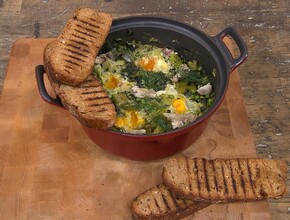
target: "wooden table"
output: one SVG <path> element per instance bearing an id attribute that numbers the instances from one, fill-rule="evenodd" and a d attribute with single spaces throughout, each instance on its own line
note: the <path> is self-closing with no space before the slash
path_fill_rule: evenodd
<path id="1" fill-rule="evenodd" d="M 13 47 L 1 98 L 0 105 L 1 113 L 0 118 L 1 160 L 0 211 L 3 219 L 36 219 L 40 218 L 61 219 L 130 219 L 131 215 L 129 207 L 132 199 L 138 194 L 162 181 L 161 176 L 162 166 L 166 158 L 158 161 L 144 162 L 131 161 L 111 155 L 103 151 L 86 137 L 79 123 L 66 111 L 48 104 L 43 101 L 38 93 L 34 71 L 35 66 L 42 63 L 42 55 L 44 47 L 50 39 L 23 39 L 16 42 Z M 188 156 L 212 158 L 223 157 L 257 157 L 246 113 L 237 71 L 231 74 L 230 85 L 224 102 L 211 119 L 206 132 L 188 149 L 181 153 Z M 232 219 L 270 219 L 270 215 L 267 200 L 258 202 L 212 205 L 187 219 Z"/>
<path id="2" fill-rule="evenodd" d="M 0 94 L 6 73 L 8 77 L 8 63 L 12 46 L 16 40 L 28 37 L 40 38 L 54 37 L 59 34 L 64 24 L 75 8 L 81 6 L 96 8 L 112 13 L 114 18 L 132 15 L 157 15 L 172 18 L 196 27 L 213 36 L 227 26 L 233 26 L 237 28 L 248 46 L 249 52 L 249 57 L 245 63 L 239 67 L 240 81 L 251 128 L 258 157 L 265 158 L 286 159 L 289 171 L 290 152 L 289 148 L 290 136 L 290 124 L 289 103 L 290 93 L 289 88 L 290 76 L 289 71 L 290 67 L 289 56 L 290 46 L 289 15 L 290 5 L 288 0 L 282 0 L 262 1 L 258 0 L 248 1 L 241 0 L 225 1 L 206 1 L 202 0 L 190 1 L 177 1 L 171 0 L 158 2 L 151 0 L 145 1 L 123 0 L 118 1 L 110 0 L 100 1 L 96 0 L 82 1 L 62 1 L 44 0 L 40 1 L 28 0 L 8 0 L 0 2 Z M 289 219 L 290 201 L 290 192 L 284 197 L 278 200 L 269 200 L 272 219 Z M 2 161 L 2 157 L 6 157 L 10 148 L 4 140 L 11 136 L 10 131 L 1 127 L 1 133 L 5 138 L 0 140 L 0 186 L 2 181 L 3 165 L 8 163 L 7 160 Z M 35 152 L 28 149 L 25 155 L 20 155 L 15 149 L 15 156 L 10 156 L 9 163 L 18 160 L 24 160 L 23 164 L 27 164 L 28 157 L 35 161 Z M 8 203 L 12 204 L 24 202 L 28 199 L 24 196 L 9 197 Z M 61 138 L 56 130 L 53 136 L 43 135 L 43 139 L 59 140 L 68 138 L 68 133 Z M 12 107 L 15 106 L 17 101 L 22 100 L 21 95 L 15 95 Z M 58 124 L 59 129 L 65 129 L 63 122 L 59 119 Z M 5 108 L 0 110 L 0 118 L 4 118 Z M 54 133 L 53 126 L 49 124 L 46 129 Z M 21 86 L 21 80 L 18 80 L 14 87 Z M 6 208 L 0 200 L 1 211 Z M 19 118 L 14 123 L 26 120 Z M 24 136 L 32 136 L 26 134 L 19 131 Z M 288 189 L 290 186 L 290 181 L 288 176 Z M 26 206 L 22 206 L 18 209 L 26 209 Z M 27 106 L 28 102 L 20 105 Z M 47 152 L 48 157 L 53 153 Z M 12 110 L 10 114 L 16 114 Z M 37 111 L 32 114 L 38 115 Z M 0 125 L 4 124 L 1 119 Z"/>

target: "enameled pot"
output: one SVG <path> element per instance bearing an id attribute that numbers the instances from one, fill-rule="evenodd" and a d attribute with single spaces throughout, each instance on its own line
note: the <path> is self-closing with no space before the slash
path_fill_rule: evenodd
<path id="1" fill-rule="evenodd" d="M 189 147 L 204 131 L 209 121 L 210 117 L 218 108 L 223 100 L 227 90 L 230 73 L 242 63 L 247 58 L 247 47 L 238 33 L 233 27 L 227 27 L 214 37 L 209 36 L 197 29 L 188 25 L 169 19 L 157 17 L 146 17 L 138 16 L 134 17 L 121 18 L 114 20 L 109 34 L 107 38 L 107 42 L 111 42 L 117 39 L 129 41 L 133 39 L 146 43 L 150 43 L 150 39 L 158 39 L 161 45 L 174 49 L 185 58 L 190 60 L 196 59 L 202 63 L 206 72 L 210 72 L 214 69 L 216 70 L 214 88 L 216 96 L 213 104 L 204 115 L 198 118 L 192 123 L 182 128 L 167 133 L 151 135 L 144 135 L 128 134 L 107 130 L 99 130 L 82 125 L 83 129 L 90 139 L 100 147 L 105 150 L 115 155 L 134 160 L 151 160 L 163 158 L 172 155 Z M 47 93 L 43 77 L 45 73 L 43 65 L 36 66 L 36 75 L 39 92 L 42 98 L 49 103 L 63 108 L 63 106 L 59 98 L 53 98 Z M 223 41 L 224 36 L 228 36 L 233 39 L 239 50 L 239 56 L 234 58 Z"/>

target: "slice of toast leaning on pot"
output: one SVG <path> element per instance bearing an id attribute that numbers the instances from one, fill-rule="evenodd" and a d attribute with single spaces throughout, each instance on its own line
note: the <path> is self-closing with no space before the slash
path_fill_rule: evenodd
<path id="1" fill-rule="evenodd" d="M 76 119 L 86 126 L 101 129 L 106 129 L 110 128 L 114 125 L 116 118 L 116 114 L 115 107 L 104 90 L 101 83 L 96 79 L 92 73 L 96 55 L 102 46 L 108 34 L 112 23 L 112 19 L 111 15 L 106 13 L 87 8 L 80 8 L 75 11 L 73 15 L 66 24 L 61 34 L 54 40 L 49 43 L 46 47 L 43 55 L 45 71 L 52 86 L 57 96 L 60 98 L 63 105 Z"/>

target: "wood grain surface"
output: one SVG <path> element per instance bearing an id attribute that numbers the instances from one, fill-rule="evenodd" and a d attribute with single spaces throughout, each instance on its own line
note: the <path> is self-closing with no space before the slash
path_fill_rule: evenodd
<path id="1" fill-rule="evenodd" d="M 162 181 L 161 175 L 162 167 L 166 159 L 148 162 L 137 162 L 128 160 L 111 155 L 103 151 L 86 137 L 80 125 L 67 111 L 48 104 L 42 100 L 38 93 L 34 71 L 35 66 L 42 63 L 42 55 L 44 47 L 51 39 L 22 39 L 15 43 L 12 50 L 7 73 L 0 102 L 1 115 L 0 138 L 1 142 L 0 167 L 1 171 L 0 194 L 0 211 L 2 219 L 125 219 L 131 219 L 131 214 L 129 208 L 131 200 L 140 193 Z M 256 157 L 253 140 L 245 109 L 238 73 L 234 71 L 231 75 L 229 87 L 225 100 L 221 106 L 211 119 L 205 133 L 188 149 L 181 153 L 188 156 L 211 158 Z M 270 215 L 267 201 L 224 204 L 212 205 L 187 219 L 270 219 Z"/>
<path id="2" fill-rule="evenodd" d="M 245 105 L 254 139 L 254 144 L 257 156 L 262 158 L 287 159 L 288 173 L 290 169 L 290 116 L 289 112 L 290 94 L 289 88 L 290 76 L 289 72 L 290 68 L 290 0 L 252 0 L 212 1 L 198 0 L 194 1 L 180 0 L 155 1 L 151 0 L 142 0 L 138 1 L 132 0 L 90 0 L 86 1 L 42 0 L 38 1 L 32 0 L 0 0 L 0 94 L 2 90 L 4 80 L 8 72 L 8 64 L 13 43 L 18 39 L 29 38 L 45 38 L 58 36 L 68 18 L 77 7 L 84 6 L 100 9 L 112 13 L 114 18 L 135 15 L 154 15 L 172 18 L 196 27 L 209 34 L 215 35 L 228 25 L 237 28 L 248 46 L 249 52 L 249 57 L 245 63 L 239 67 L 241 87 L 244 95 Z M 29 114 L 44 114 L 36 111 L 28 114 L 24 118 L 18 117 L 14 122 L 5 122 L 1 120 L 0 179 L 4 171 L 2 158 L 6 157 L 10 148 L 7 142 L 7 138 L 11 138 L 11 123 L 26 121 Z M 290 193 L 280 200 L 269 200 L 271 215 L 273 219 L 289 219 L 290 213 Z M 58 129 L 54 128 L 52 123 L 46 125 L 41 138 L 46 141 L 61 140 L 66 140 L 70 134 L 59 135 L 57 129 L 66 130 L 63 120 L 57 120 Z M 19 154 L 15 147 L 13 157 L 10 156 L 9 162 L 21 160 L 28 164 L 36 158 L 37 153 L 27 147 L 26 154 Z M 27 195 L 21 194 L 23 196 L 9 197 L 8 203 L 13 204 L 19 202 L 19 208 L 25 210 L 26 206 L 20 206 L 27 199 Z M 12 106 L 18 106 L 17 102 L 24 98 L 19 94 L 13 94 L 13 100 L 9 101 Z M 0 112 L 1 119 L 9 115 L 16 115 L 15 111 L 8 112 L 4 107 Z M 33 132 L 29 135 L 19 128 L 19 134 L 28 137 L 38 135 Z M 22 80 L 18 79 L 10 89 L 21 87 Z M 45 120 L 50 121 L 55 115 L 46 115 Z M 21 65 L 16 71 L 20 71 L 22 67 L 26 65 L 26 61 L 22 61 Z M 0 199 L 1 210 L 6 209 Z M 288 175 L 288 189 L 290 186 L 290 176 Z M 38 128 L 37 121 L 33 125 Z M 35 108 L 41 108 L 38 103 Z M 71 135 L 78 137 L 79 133 Z M 22 103 L 23 107 L 29 103 Z M 2 124 L 4 128 L 7 123 L 7 129 L 3 129 Z M 25 49 L 21 53 L 25 55 Z M 54 135 L 49 135 L 50 131 Z M 28 158 L 32 159 L 27 162 Z"/>

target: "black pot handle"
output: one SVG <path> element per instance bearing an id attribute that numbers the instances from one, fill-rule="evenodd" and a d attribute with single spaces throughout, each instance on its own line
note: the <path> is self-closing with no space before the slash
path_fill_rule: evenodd
<path id="1" fill-rule="evenodd" d="M 248 55 L 248 51 L 247 47 L 245 43 L 236 29 L 232 27 L 227 27 L 217 35 L 213 38 L 216 44 L 217 45 L 224 56 L 229 72 L 231 72 L 236 68 L 242 63 L 244 62 Z M 230 36 L 235 42 L 238 47 L 240 54 L 237 58 L 234 58 L 228 48 L 225 44 L 223 40 L 224 36 L 225 38 L 226 36 Z"/>
<path id="2" fill-rule="evenodd" d="M 39 93 L 43 100 L 53 105 L 64 108 L 59 97 L 53 98 L 49 95 L 47 91 L 45 86 L 44 79 L 45 70 L 43 65 L 39 65 L 35 67 L 36 79 Z"/>

